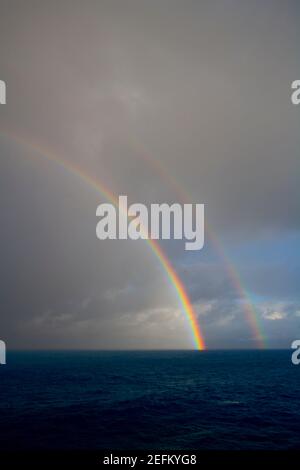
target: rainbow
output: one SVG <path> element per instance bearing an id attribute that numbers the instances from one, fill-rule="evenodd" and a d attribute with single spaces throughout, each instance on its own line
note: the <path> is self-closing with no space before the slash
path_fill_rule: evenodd
<path id="1" fill-rule="evenodd" d="M 199 350 L 205 350 L 206 348 L 203 334 L 198 323 L 197 317 L 184 285 L 168 258 L 157 241 L 149 238 L 144 240 L 150 247 L 163 268 L 171 284 L 174 288 L 191 329 L 195 348 Z M 67 171 L 85 182 L 117 208 L 119 204 L 118 197 L 101 182 L 86 172 L 78 165 L 65 160 L 42 148 L 37 144 L 30 142 L 19 136 L 15 136 L 11 132 L 0 130 L 2 135 L 12 139 L 22 145 L 29 147 L 48 160 L 54 162 Z"/>
<path id="2" fill-rule="evenodd" d="M 232 284 L 239 296 L 244 310 L 247 321 L 252 331 L 258 347 L 262 349 L 267 347 L 265 336 L 263 333 L 259 316 L 252 303 L 245 289 L 244 289 L 241 277 L 227 255 L 225 250 L 221 243 L 209 225 L 206 218 L 206 229 L 215 251 L 218 255 L 225 267 Z M 191 197 L 182 187 L 178 182 L 173 175 L 166 171 L 165 167 L 157 160 L 149 157 L 143 152 L 140 156 L 159 176 L 159 177 L 171 187 L 178 196 L 182 203 L 191 203 Z M 135 142 L 135 147 L 138 152 L 137 144 Z"/>

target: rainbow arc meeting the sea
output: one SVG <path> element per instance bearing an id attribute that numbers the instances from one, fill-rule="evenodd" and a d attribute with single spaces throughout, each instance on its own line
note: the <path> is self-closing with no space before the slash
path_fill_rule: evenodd
<path id="1" fill-rule="evenodd" d="M 199 350 L 205 350 L 206 348 L 203 334 L 199 325 L 195 311 L 187 293 L 186 288 L 166 255 L 157 241 L 149 238 L 144 240 L 150 247 L 163 268 L 171 284 L 175 290 L 182 308 L 189 323 L 195 348 Z M 119 201 L 117 196 L 101 182 L 86 172 L 78 165 L 63 159 L 55 155 L 47 149 L 42 148 L 38 144 L 30 142 L 19 136 L 14 135 L 10 132 L 1 131 L 1 134 L 12 139 L 21 145 L 24 145 L 33 150 L 41 156 L 57 164 L 63 169 L 71 173 L 85 182 L 96 191 L 115 206 L 122 210 L 122 207 L 119 207 Z"/>

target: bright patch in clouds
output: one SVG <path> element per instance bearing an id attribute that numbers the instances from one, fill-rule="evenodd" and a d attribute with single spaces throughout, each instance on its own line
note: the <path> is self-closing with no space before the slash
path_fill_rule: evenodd
<path id="1" fill-rule="evenodd" d="M 286 318 L 287 314 L 283 312 L 273 311 L 275 312 L 265 313 L 264 316 L 265 319 L 274 321 L 277 320 L 281 320 L 285 318 Z"/>

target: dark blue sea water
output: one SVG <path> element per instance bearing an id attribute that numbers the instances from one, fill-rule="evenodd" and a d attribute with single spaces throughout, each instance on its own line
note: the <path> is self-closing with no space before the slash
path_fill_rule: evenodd
<path id="1" fill-rule="evenodd" d="M 232 351 L 221 352 L 173 351 L 169 352 L 15 352 L 8 354 L 8 365 L 0 367 L 1 392 L 0 411 L 0 449 L 182 449 L 191 450 L 214 449 L 300 449 L 300 366 L 291 365 L 291 351 Z"/>

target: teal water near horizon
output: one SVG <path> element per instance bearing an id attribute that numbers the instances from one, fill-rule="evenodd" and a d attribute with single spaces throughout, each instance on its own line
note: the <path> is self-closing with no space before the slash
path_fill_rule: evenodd
<path id="1" fill-rule="evenodd" d="M 1 388 L 0 415 L 0 449 L 40 450 L 45 449 L 128 449 L 245 450 L 300 449 L 300 408 L 299 391 L 300 367 L 291 364 L 291 350 L 249 351 L 16 351 L 7 353 L 7 365 L 0 367 Z"/>

